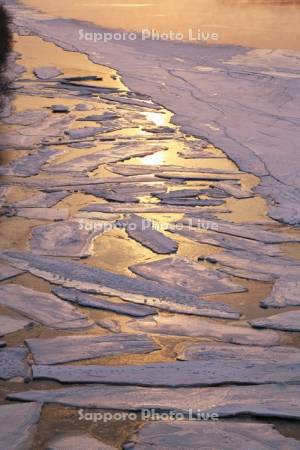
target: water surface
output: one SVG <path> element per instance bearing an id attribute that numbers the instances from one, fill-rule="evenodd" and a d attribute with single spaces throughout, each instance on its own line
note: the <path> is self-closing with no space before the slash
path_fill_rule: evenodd
<path id="1" fill-rule="evenodd" d="M 102 0 L 50 0 L 23 0 L 29 5 L 56 16 L 90 21 L 103 26 L 115 29 L 133 30 L 140 32 L 144 29 L 156 30 L 160 32 L 166 32 L 183 33 L 185 39 L 197 36 L 198 32 L 217 33 L 219 37 L 218 41 L 208 40 L 209 43 L 233 44 L 261 48 L 279 48 L 300 49 L 300 0 L 294 0 L 138 0 L 116 0 L 112 1 Z"/>

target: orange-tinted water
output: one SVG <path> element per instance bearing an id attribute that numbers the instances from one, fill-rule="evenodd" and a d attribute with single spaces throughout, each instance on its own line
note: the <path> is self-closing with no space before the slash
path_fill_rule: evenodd
<path id="1" fill-rule="evenodd" d="M 212 40 L 209 36 L 208 43 L 232 44 L 262 48 L 281 48 L 300 49 L 300 0 L 116 0 L 112 1 L 102 0 L 50 0 L 24 0 L 27 4 L 55 16 L 85 20 L 107 27 L 116 29 L 133 30 L 140 32 L 144 29 L 151 29 L 166 33 L 175 32 L 183 33 L 185 39 L 197 38 L 199 30 L 202 43 L 205 38 L 201 33 L 218 33 L 218 41 Z"/>

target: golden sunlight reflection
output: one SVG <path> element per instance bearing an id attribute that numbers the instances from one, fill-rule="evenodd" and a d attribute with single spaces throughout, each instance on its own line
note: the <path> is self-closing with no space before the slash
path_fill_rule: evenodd
<path id="1" fill-rule="evenodd" d="M 170 120 L 172 116 L 173 115 L 169 112 L 167 111 L 162 113 L 154 112 L 148 112 L 144 113 L 146 119 L 154 123 L 155 125 L 160 126 L 165 126 L 169 125 Z"/>
<path id="2" fill-rule="evenodd" d="M 166 151 L 160 151 L 150 155 L 145 156 L 147 157 L 140 158 L 140 164 L 147 165 L 157 165 L 166 164 Z"/>
<path id="3" fill-rule="evenodd" d="M 237 169 L 234 163 L 228 159 L 224 158 L 202 158 L 199 154 L 199 159 L 190 159 L 181 157 L 179 153 L 185 144 L 181 141 L 171 140 L 169 141 L 164 141 L 163 145 L 168 147 L 168 150 L 162 150 L 150 155 L 143 157 L 135 157 L 124 161 L 124 165 L 171 165 L 189 168 L 197 168 L 201 171 L 205 171 L 205 169 L 214 169 L 228 171 L 233 171 Z M 211 145 L 210 150 L 211 151 L 216 150 Z"/>

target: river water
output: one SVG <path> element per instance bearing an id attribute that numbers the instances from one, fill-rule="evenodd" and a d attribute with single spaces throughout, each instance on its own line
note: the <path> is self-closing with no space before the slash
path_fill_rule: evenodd
<path id="1" fill-rule="evenodd" d="M 300 49 L 300 0 L 169 0 L 116 0 L 112 1 L 104 0 L 51 0 L 26 0 L 25 3 L 53 15 L 65 18 L 72 18 L 89 21 L 105 27 L 114 29 L 133 30 L 139 32 L 146 30 L 152 30 L 161 33 L 183 33 L 183 39 L 195 42 L 199 41 L 214 44 L 230 44 L 262 48 Z M 216 37 L 212 38 L 213 33 Z"/>

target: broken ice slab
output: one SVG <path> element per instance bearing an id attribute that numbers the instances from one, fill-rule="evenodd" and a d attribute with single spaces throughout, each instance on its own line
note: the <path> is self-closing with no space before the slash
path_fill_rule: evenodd
<path id="1" fill-rule="evenodd" d="M 106 329 L 112 332 L 113 333 L 120 333 L 121 331 L 121 327 L 119 323 L 115 320 L 111 319 L 98 319 L 96 322 L 101 328 Z"/>
<path id="2" fill-rule="evenodd" d="M 47 110 L 43 109 L 26 109 L 26 110 L 15 112 L 11 115 L 8 117 L 4 119 L 2 119 L 3 123 L 10 125 L 16 125 L 27 126 L 34 125 L 44 120 L 48 117 L 49 114 Z"/>
<path id="3" fill-rule="evenodd" d="M 33 207 L 31 208 L 25 207 L 21 208 L 16 208 L 16 215 L 23 218 L 41 220 L 56 221 L 65 220 L 69 218 L 69 208 L 53 208 Z"/>
<path id="4" fill-rule="evenodd" d="M 37 424 L 39 422 L 41 411 L 41 405 L 38 403 L 16 403 L 12 404 L 0 405 L 0 421 L 1 425 L 0 432 L 0 439 L 2 450 L 15 449 L 30 450 L 32 447 Z"/>
<path id="5" fill-rule="evenodd" d="M 112 366 L 102 365 L 67 365 L 51 366 L 57 362 L 67 362 L 69 347 L 64 344 L 60 347 L 54 344 L 52 348 L 41 340 L 34 339 L 26 341 L 32 353 L 35 360 L 39 359 L 38 365 L 33 366 L 33 379 L 49 379 L 65 383 L 93 383 L 158 387 L 195 387 L 228 384 L 258 384 L 281 383 L 300 383 L 300 351 L 296 349 L 290 349 L 284 346 L 281 350 L 255 348 L 255 351 L 247 353 L 248 347 L 238 354 L 228 348 L 226 356 L 223 351 L 206 350 L 205 354 L 196 360 L 192 360 L 138 365 L 116 365 Z M 81 344 L 75 336 L 74 343 L 79 347 L 79 354 L 76 360 L 81 358 Z M 54 352 L 62 354 L 53 360 L 51 356 Z M 31 344 L 37 342 L 41 343 L 39 348 Z M 120 353 L 126 353 L 126 349 L 121 349 Z M 58 345 L 60 340 L 56 339 Z M 100 351 L 98 356 L 102 356 Z"/>
<path id="6" fill-rule="evenodd" d="M 203 195 L 206 195 L 211 198 L 221 198 L 225 199 L 230 197 L 230 195 L 224 191 L 211 185 L 212 186 L 202 191 Z"/>
<path id="7" fill-rule="evenodd" d="M 171 257 L 144 264 L 135 265 L 130 268 L 134 273 L 147 279 L 164 283 L 177 288 L 186 290 L 196 295 L 222 294 L 247 291 L 247 289 L 230 281 L 229 277 L 225 276 L 198 263 L 191 262 L 185 259 L 178 257 Z"/>
<path id="8" fill-rule="evenodd" d="M 0 207 L 2 207 L 6 205 L 7 203 L 7 196 L 9 188 L 5 186 L 1 186 L 3 187 L 0 187 Z"/>
<path id="9" fill-rule="evenodd" d="M 167 199 L 182 198 L 189 198 L 196 197 L 200 195 L 202 191 L 199 189 L 193 189 L 185 188 L 187 189 L 182 189 L 174 190 L 167 192 L 160 193 L 154 195 L 157 197 L 161 200 Z"/>
<path id="10" fill-rule="evenodd" d="M 58 105 L 52 105 L 51 108 L 52 112 L 55 113 L 69 113 L 70 111 L 69 107 L 65 105 L 61 105 L 62 104 Z"/>
<path id="11" fill-rule="evenodd" d="M 104 130 L 103 129 L 102 127 L 84 127 L 80 128 L 70 129 L 64 132 L 68 135 L 70 139 L 81 139 L 89 137 L 94 136 Z"/>
<path id="12" fill-rule="evenodd" d="M 4 185 L 6 186 L 19 185 L 50 191 L 61 191 L 61 188 L 66 189 L 74 190 L 74 187 L 84 189 L 85 186 L 104 186 L 112 183 L 122 185 L 120 184 L 144 183 L 161 181 L 152 176 L 132 177 L 129 178 L 125 177 L 88 177 L 86 174 L 82 175 L 80 174 L 70 175 L 66 173 L 63 177 L 54 175 L 50 177 L 36 178 L 31 178 L 9 177 L 4 181 L 0 180 L 0 186 Z"/>
<path id="13" fill-rule="evenodd" d="M 4 380 L 8 380 L 14 378 L 19 377 L 26 378 L 29 374 L 29 369 L 27 364 L 25 360 L 27 356 L 27 350 L 23 347 L 10 347 L 8 348 L 0 349 L 0 379 Z"/>
<path id="14" fill-rule="evenodd" d="M 74 216 L 75 219 L 85 219 L 94 220 L 111 221 L 115 221 L 121 218 L 121 215 L 119 214 L 102 213 L 98 212 L 90 212 L 92 213 L 86 212 L 78 212 L 80 213 L 76 213 Z"/>
<path id="15" fill-rule="evenodd" d="M 202 449 L 231 450 L 235 448 L 241 450 L 263 450 L 269 447 L 275 450 L 299 450 L 299 441 L 295 439 L 286 437 L 279 433 L 272 424 L 268 424 L 245 422 L 223 422 L 210 420 L 204 422 L 200 420 L 195 422 L 178 420 L 172 421 L 164 421 L 146 422 L 132 441 L 123 447 L 127 450 L 150 450 L 157 449 L 170 450 L 179 449 L 192 450 L 199 449 L 199 442 Z"/>
<path id="16" fill-rule="evenodd" d="M 42 166 L 48 161 L 50 161 L 54 157 L 58 155 L 58 151 L 46 148 L 41 148 L 37 153 L 33 154 L 23 157 L 17 159 L 12 162 L 9 168 L 12 174 L 20 176 L 28 177 L 38 175 Z"/>
<path id="17" fill-rule="evenodd" d="M 99 188 L 91 186 L 90 187 L 86 186 L 84 189 L 85 193 L 93 195 L 97 197 L 101 197 L 109 201 L 114 201 L 118 202 L 131 203 L 140 202 L 140 197 L 145 196 L 155 195 L 166 191 L 166 188 L 163 183 L 155 182 L 154 183 L 142 184 L 123 184 L 119 185 L 115 184 L 109 184 Z"/>
<path id="18" fill-rule="evenodd" d="M 258 272 L 249 271 L 245 269 L 240 269 L 228 267 L 223 266 L 225 267 L 219 267 L 218 270 L 219 272 L 229 274 L 227 275 L 233 276 L 239 278 L 253 280 L 257 281 L 270 282 L 274 281 L 274 276 L 272 275 L 262 273 Z"/>
<path id="19" fill-rule="evenodd" d="M 41 192 L 33 196 L 23 200 L 21 200 L 11 204 L 14 208 L 50 208 L 54 206 L 70 194 L 66 191 L 59 191 L 57 192 L 49 193 Z"/>
<path id="20" fill-rule="evenodd" d="M 229 183 L 223 182 L 218 182 L 220 183 L 215 183 L 215 187 L 220 189 L 224 191 L 237 199 L 245 199 L 249 198 L 254 197 L 253 193 L 249 191 L 247 191 L 237 186 L 235 186 Z"/>
<path id="21" fill-rule="evenodd" d="M 191 314 L 236 319 L 240 318 L 240 313 L 225 304 L 217 302 L 211 302 L 199 300 L 197 296 L 186 290 L 172 287 L 166 284 L 121 275 L 105 270 L 91 267 L 78 263 L 44 256 L 40 256 L 25 252 L 2 252 L 0 258 L 19 268 L 24 269 L 37 276 L 45 279 L 55 284 L 59 284 L 65 287 L 75 288 L 89 292 L 100 293 L 111 296 L 116 296 L 134 303 L 144 304 L 172 312 L 177 312 L 183 314 Z"/>
<path id="22" fill-rule="evenodd" d="M 57 141 L 62 134 L 64 129 L 72 120 L 72 116 L 57 116 L 53 115 L 41 121 L 33 127 L 28 126 L 18 127 L 18 131 L 13 131 L 2 134 L 0 146 L 3 149 L 12 148 L 16 150 L 32 150 L 35 146 L 43 144 L 47 139 L 55 137 Z"/>
<path id="23" fill-rule="evenodd" d="M 297 367 L 300 362 L 300 350 L 296 348 L 284 346 L 263 347 L 257 346 L 251 346 L 230 344 L 216 343 L 195 343 L 185 342 L 187 343 L 180 344 L 176 347 L 177 359 L 184 361 L 200 361 L 204 364 L 215 362 L 216 363 L 235 364 L 239 362 L 245 371 L 252 365 L 259 370 L 260 365 L 265 363 L 295 365 L 295 378 L 297 375 Z M 247 361 L 250 365 L 247 367 Z"/>
<path id="24" fill-rule="evenodd" d="M 35 253 L 40 255 L 61 256 L 67 256 L 83 258 L 92 254 L 93 241 L 102 234 L 111 229 L 110 223 L 106 223 L 87 219 L 72 219 L 74 220 L 62 221 L 57 223 L 39 226 L 32 229 L 29 244 L 31 250 Z"/>
<path id="25" fill-rule="evenodd" d="M 90 195 L 93 195 L 97 197 L 103 198 L 108 201 L 118 202 L 122 203 L 122 202 L 126 203 L 130 202 L 131 203 L 140 202 L 139 197 L 134 194 L 127 193 L 125 194 L 121 192 L 111 191 L 103 191 L 94 189 L 93 192 L 90 192 Z M 86 189 L 85 192 L 87 192 Z"/>
<path id="26" fill-rule="evenodd" d="M 143 182 L 140 177 L 134 177 L 129 179 L 124 177 L 116 177 L 114 183 L 111 177 L 108 182 L 97 185 L 96 186 L 87 184 L 83 186 L 84 191 L 92 194 L 96 193 L 96 195 L 101 196 L 103 192 L 103 194 L 113 193 L 128 194 L 132 194 L 137 196 L 154 195 L 162 193 L 166 191 L 166 187 L 165 183 L 156 180 L 153 177 L 149 178 L 148 176 L 148 182 Z"/>
<path id="27" fill-rule="evenodd" d="M 62 80 L 63 81 L 69 82 L 78 81 L 102 81 L 103 79 L 103 78 L 96 75 L 88 75 L 86 76 L 79 76 L 67 77 Z"/>
<path id="28" fill-rule="evenodd" d="M 190 159 L 211 158 L 224 158 L 224 156 L 220 156 L 213 152 L 206 150 L 207 151 L 203 151 L 208 147 L 209 143 L 206 141 L 198 141 L 196 145 L 192 145 L 192 142 L 189 142 L 185 140 L 182 142 L 184 143 L 184 147 L 180 150 L 178 151 L 178 155 L 183 158 L 186 159 Z"/>
<path id="29" fill-rule="evenodd" d="M 255 328 L 265 328 L 275 330 L 287 331 L 292 332 L 300 332 L 300 310 L 295 310 L 297 311 L 292 311 L 281 313 L 267 317 L 256 319 L 250 321 L 251 326 Z"/>
<path id="30" fill-rule="evenodd" d="M 219 206 L 225 203 L 224 202 L 223 200 L 213 199 L 205 199 L 185 198 L 167 198 L 162 200 L 161 201 L 162 204 L 172 205 L 193 206 L 201 206 L 199 207 L 208 206 Z"/>
<path id="31" fill-rule="evenodd" d="M 62 173 L 77 172 L 81 174 L 98 168 L 98 166 L 106 162 L 106 160 L 110 160 L 110 155 L 102 150 L 100 151 L 89 154 L 84 155 L 72 159 L 62 163 L 53 164 L 49 164 L 43 167 L 43 171 L 51 173 Z"/>
<path id="32" fill-rule="evenodd" d="M 222 342 L 244 345 L 269 347 L 281 345 L 283 339 L 281 334 L 275 331 L 269 330 L 256 330 L 247 325 L 235 325 L 223 324 L 218 321 L 216 321 L 194 317 L 179 316 L 175 318 L 174 316 L 160 316 L 155 318 L 130 321 L 129 323 L 130 329 L 141 331 L 147 333 L 176 336 L 202 337 L 206 339 L 210 339 Z"/>
<path id="33" fill-rule="evenodd" d="M 66 289 L 61 287 L 57 287 L 53 289 L 52 288 L 52 292 L 59 297 L 65 300 L 72 302 L 81 306 L 88 307 L 110 311 L 115 313 L 122 314 L 135 317 L 144 317 L 150 315 L 157 314 L 157 310 L 155 308 L 143 305 L 142 304 L 138 305 L 130 303 L 122 302 L 118 302 L 111 299 L 102 297 L 98 295 L 93 295 L 86 293 L 80 291 L 75 289 Z"/>
<path id="34" fill-rule="evenodd" d="M 183 158 L 186 159 L 198 159 L 202 158 L 211 159 L 211 158 L 216 159 L 224 159 L 227 157 L 212 152 L 207 149 L 205 150 L 196 150 L 185 148 L 182 150 L 178 151 L 178 155 Z"/>
<path id="35" fill-rule="evenodd" d="M 126 104 L 134 106 L 136 106 L 153 110 L 160 110 L 161 106 L 153 103 L 152 101 L 144 101 L 133 95 L 132 96 L 128 95 L 124 95 L 110 94 L 101 93 L 100 92 L 99 97 L 104 99 L 105 100 L 113 102 L 122 104 Z"/>
<path id="36" fill-rule="evenodd" d="M 265 299 L 261 302 L 261 306 L 265 308 L 270 308 L 268 307 L 277 308 L 281 308 L 289 306 L 293 307 L 296 306 L 300 306 L 300 281 L 295 278 L 290 278 L 282 277 L 275 281 L 271 294 Z"/>
<path id="37" fill-rule="evenodd" d="M 183 227 L 170 224 L 169 231 L 181 235 L 198 243 L 202 243 L 224 248 L 230 250 L 241 250 L 256 253 L 262 253 L 271 256 L 279 256 L 284 254 L 278 246 L 271 244 L 265 244 L 261 242 L 221 233 L 216 233 L 212 231 L 205 232 L 204 228 L 200 229 L 185 226 Z"/>
<path id="38" fill-rule="evenodd" d="M 203 413 L 215 413 L 222 417 L 233 417 L 247 414 L 256 417 L 274 417 L 290 419 L 300 419 L 300 385 L 286 384 L 265 384 L 267 385 L 214 387 L 202 388 L 149 388 L 133 386 L 120 386 L 92 385 L 46 390 L 34 390 L 22 392 L 11 393 L 7 396 L 10 400 L 35 401 L 42 403 L 51 403 L 77 407 L 128 410 L 139 411 L 152 408 L 158 411 L 173 411 L 182 412 L 187 415 L 189 414 L 196 415 L 199 410 Z"/>
<path id="39" fill-rule="evenodd" d="M 283 257 L 274 257 L 258 253 L 254 253 L 243 251 L 224 251 L 224 252 L 216 255 L 205 257 L 206 260 L 212 263 L 217 263 L 223 266 L 229 267 L 240 270 L 248 270 L 273 276 L 274 279 L 283 276 L 297 277 L 299 275 L 300 265 L 299 261 Z"/>
<path id="40" fill-rule="evenodd" d="M 4 315 L 0 315 L 0 336 L 4 336 L 4 335 L 18 331 L 23 329 L 29 325 L 33 322 L 27 319 L 19 319 Z"/>
<path id="41" fill-rule="evenodd" d="M 75 87 L 82 97 L 94 94 L 121 92 L 123 92 L 121 89 L 97 84 L 97 81 L 102 81 L 98 77 L 95 84 L 88 83 L 88 80 L 83 78 L 76 80 L 74 76 L 73 82 L 71 78 L 67 79 L 67 78 L 60 81 L 64 89 L 67 89 L 73 92 Z"/>
<path id="42" fill-rule="evenodd" d="M 33 71 L 37 78 L 41 79 L 42 80 L 49 80 L 57 77 L 63 73 L 61 70 L 55 67 L 51 66 L 40 66 L 42 67 L 37 67 L 33 69 Z"/>
<path id="43" fill-rule="evenodd" d="M 122 220 L 117 223 L 119 227 L 124 227 L 129 237 L 135 240 L 144 246 L 159 254 L 167 254 L 176 252 L 178 248 L 178 243 L 161 232 L 155 229 L 155 225 L 151 221 L 136 215 L 132 215 L 127 219 Z"/>
<path id="44" fill-rule="evenodd" d="M 225 173 L 224 172 L 211 173 L 205 171 L 201 174 L 194 173 L 191 171 L 184 172 L 180 171 L 181 172 L 167 172 L 157 173 L 156 176 L 160 178 L 167 179 L 174 179 L 190 181 L 220 181 L 235 180 L 239 180 L 239 176 L 231 173 L 233 172 Z M 198 168 L 196 172 L 199 172 Z"/>
<path id="45" fill-rule="evenodd" d="M 111 112 L 107 111 L 101 114 L 95 114 L 79 118 L 78 121 L 90 121 L 101 122 L 105 121 L 114 120 L 121 118 L 121 116 L 114 112 Z"/>
<path id="46" fill-rule="evenodd" d="M 21 274 L 25 272 L 24 271 L 11 266 L 0 262 L 0 281 L 4 281 L 4 280 L 12 278 Z"/>
<path id="47" fill-rule="evenodd" d="M 91 335 L 79 335 L 63 336 L 47 339 L 27 339 L 26 342 L 32 354 L 36 364 L 56 364 L 115 355 L 128 354 L 150 353 L 160 348 L 153 340 L 142 334 L 126 334 L 121 333 L 107 336 Z"/>
<path id="48" fill-rule="evenodd" d="M 174 133 L 176 132 L 176 128 L 175 127 L 165 126 L 158 126 L 156 127 L 142 127 L 143 131 L 145 131 L 149 133 L 153 133 L 157 134 L 164 133 Z"/>
<path id="49" fill-rule="evenodd" d="M 94 109 L 94 105 L 93 104 L 85 103 L 79 103 L 81 104 L 77 104 L 75 108 L 76 111 L 89 111 Z"/>
<path id="50" fill-rule="evenodd" d="M 152 174 L 160 170 L 161 166 L 150 166 L 146 165 L 144 166 L 140 165 L 118 164 L 111 164 L 107 167 L 110 172 L 118 174 L 124 176 L 131 176 L 148 174 Z"/>
<path id="51" fill-rule="evenodd" d="M 204 180 L 212 180 L 212 175 L 215 174 L 221 177 L 222 181 L 224 175 L 229 176 L 233 174 L 240 174 L 240 172 L 226 171 L 222 170 L 206 168 L 202 175 L 200 168 L 187 168 L 183 166 L 173 165 L 148 165 L 120 164 L 112 164 L 107 167 L 112 172 L 120 175 L 127 176 L 140 175 L 153 173 L 160 174 L 165 174 L 166 172 L 167 178 L 184 178 L 185 175 L 194 177 L 197 177 L 194 179 L 198 180 L 198 175 L 200 171 L 201 175 L 200 180 L 208 174 L 211 174 Z M 170 172 L 176 173 L 176 176 L 172 177 L 168 177 Z M 239 178 L 235 177 L 234 180 L 239 180 Z M 165 148 L 160 148 L 161 151 Z"/>
<path id="52" fill-rule="evenodd" d="M 124 203 L 120 204 L 116 203 L 112 203 L 110 204 L 91 204 L 84 207 L 79 211 L 99 212 L 120 213 L 179 213 L 184 214 L 190 212 L 195 212 L 195 207 L 189 207 L 177 205 L 174 206 L 170 205 L 157 204 L 143 203 L 138 204 Z M 223 208 L 203 207 L 199 207 L 199 211 L 202 213 L 208 212 L 209 213 L 224 213 L 228 212 L 228 209 Z"/>
<path id="53" fill-rule="evenodd" d="M 262 242 L 266 244 L 274 244 L 292 242 L 300 242 L 300 239 L 295 236 L 289 235 L 286 233 L 265 230 L 262 226 L 258 225 L 246 224 L 235 224 L 217 219 L 212 223 L 213 227 L 209 230 L 217 233 L 226 234 L 234 236 Z M 186 217 L 178 222 L 192 227 L 199 227 L 199 220 L 195 217 Z"/>
<path id="54" fill-rule="evenodd" d="M 10 308 L 42 324 L 54 328 L 75 330 L 93 327 L 94 322 L 89 320 L 87 316 L 78 309 L 61 300 L 52 294 L 49 294 L 36 291 L 20 285 L 12 284 L 7 284 L 2 286 L 1 291 L 0 305 Z"/>
<path id="55" fill-rule="evenodd" d="M 77 142 L 73 142 L 69 144 L 68 145 L 67 143 L 68 147 L 79 149 L 90 148 L 96 147 L 94 146 L 96 145 L 94 141 L 89 142 L 89 141 L 79 141 Z"/>

